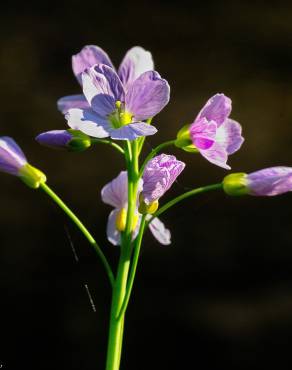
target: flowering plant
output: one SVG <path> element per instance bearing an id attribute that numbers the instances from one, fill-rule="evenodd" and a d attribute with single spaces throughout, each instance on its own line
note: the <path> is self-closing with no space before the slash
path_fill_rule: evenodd
<path id="1" fill-rule="evenodd" d="M 125 169 L 101 189 L 102 201 L 113 208 L 109 214 L 106 233 L 109 242 L 119 248 L 121 256 L 115 273 L 99 244 L 79 219 L 47 184 L 45 174 L 29 164 L 23 152 L 12 138 L 4 136 L 0 138 L 0 170 L 18 177 L 31 188 L 43 190 L 65 213 L 80 230 L 96 252 L 104 267 L 112 290 L 106 370 L 118 370 L 120 366 L 125 315 L 131 295 L 144 233 L 148 227 L 160 244 L 167 245 L 171 243 L 171 233 L 158 217 L 182 200 L 205 192 L 219 190 L 224 191 L 227 195 L 236 196 L 248 194 L 256 196 L 272 196 L 284 193 L 292 190 L 292 168 L 281 166 L 264 169 L 249 174 L 241 173 L 233 173 L 226 176 L 219 183 L 189 190 L 159 207 L 159 203 L 164 194 L 173 184 L 185 168 L 185 164 L 173 155 L 162 153 L 163 149 L 174 146 L 191 153 L 198 153 L 211 163 L 229 171 L 228 156 L 239 150 L 243 142 L 241 125 L 230 117 L 232 104 L 231 99 L 221 93 L 210 98 L 192 122 L 182 127 L 178 132 L 176 137 L 156 147 L 141 162 L 141 153 L 146 137 L 156 134 L 157 130 L 152 122 L 169 101 L 170 91 L 168 82 L 155 71 L 151 53 L 140 47 L 134 47 L 128 51 L 117 72 L 106 52 L 96 46 L 87 46 L 71 58 L 73 70 L 84 94 L 63 97 L 58 102 L 58 106 L 70 128 L 63 130 L 55 130 L 42 133 L 35 138 L 40 144 L 54 148 L 60 148 L 70 151 L 81 152 L 94 145 L 105 144 L 118 151 L 125 158 Z"/>

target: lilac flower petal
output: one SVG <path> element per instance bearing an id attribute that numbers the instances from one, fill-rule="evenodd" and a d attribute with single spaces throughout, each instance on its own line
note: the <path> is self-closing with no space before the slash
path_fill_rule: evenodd
<path id="1" fill-rule="evenodd" d="M 232 154 L 238 150 L 241 146 L 244 141 L 244 139 L 241 134 L 242 130 L 241 125 L 237 122 L 231 119 L 227 119 L 219 128 L 217 131 L 216 136 L 216 142 L 217 142 L 222 145 L 229 155 Z"/>
<path id="2" fill-rule="evenodd" d="M 27 162 L 25 155 L 17 144 L 13 139 L 9 137 L 4 136 L 0 138 L 0 171 L 2 171 L 17 176 L 19 171 Z"/>
<path id="3" fill-rule="evenodd" d="M 169 100 L 170 89 L 168 84 L 166 80 L 162 79 L 158 73 L 154 71 L 149 71 L 144 73 L 133 82 L 130 86 L 126 95 L 125 102 L 126 110 L 130 112 L 135 116 L 135 120 L 144 120 L 154 116 L 162 110 Z"/>
<path id="4" fill-rule="evenodd" d="M 209 121 L 214 121 L 216 122 L 218 127 L 222 124 L 230 114 L 231 113 L 232 105 L 231 99 L 227 97 L 223 94 L 217 94 L 215 95 L 209 99 L 198 115 L 197 119 L 205 118 Z"/>
<path id="5" fill-rule="evenodd" d="M 114 68 L 112 63 L 107 53 L 103 51 L 100 47 L 92 45 L 84 47 L 80 52 L 72 56 L 72 68 L 74 73 L 80 84 L 82 84 L 82 80 L 81 75 L 86 69 L 91 67 L 96 64 L 104 64 L 110 67 Z"/>
<path id="6" fill-rule="evenodd" d="M 257 171 L 247 175 L 247 186 L 251 195 L 264 196 L 273 196 L 287 192 L 292 190 L 292 168 L 290 167 L 278 166 Z"/>
<path id="7" fill-rule="evenodd" d="M 228 159 L 228 155 L 226 151 L 223 147 L 223 146 L 218 143 L 215 142 L 212 146 L 212 147 L 206 150 L 199 150 L 202 155 L 210 162 L 220 167 L 227 169 L 231 169 L 231 167 L 226 163 Z"/>
<path id="8" fill-rule="evenodd" d="M 100 116 L 105 117 L 115 111 L 116 107 L 116 101 L 124 101 L 124 90 L 121 82 L 118 76 L 115 71 L 111 68 L 105 65 L 100 64 L 94 66 L 87 70 L 82 74 L 83 92 L 88 102 L 94 111 L 100 115 Z"/>
<path id="9" fill-rule="evenodd" d="M 119 231 L 117 230 L 116 225 L 116 220 L 118 213 L 121 210 L 117 209 L 114 209 L 110 214 L 108 218 L 107 226 L 107 230 L 106 231 L 109 242 L 116 246 L 121 244 L 121 235 Z"/>
<path id="10" fill-rule="evenodd" d="M 158 131 L 155 127 L 143 122 L 137 122 L 129 124 L 128 124 L 117 129 L 113 129 L 110 134 L 110 135 L 112 139 L 121 140 L 134 140 L 139 137 L 143 136 L 147 136 L 155 134 Z"/>
<path id="11" fill-rule="evenodd" d="M 198 120 L 197 120 L 191 125 L 189 130 L 191 139 L 196 148 L 201 149 L 206 149 L 210 148 L 213 144 L 214 143 L 217 129 L 217 125 L 214 121 L 209 122 L 206 118 L 202 118 Z"/>
<path id="12" fill-rule="evenodd" d="M 171 243 L 171 234 L 170 232 L 165 226 L 158 218 L 154 218 L 149 225 L 149 228 L 153 235 L 158 241 L 160 243 L 163 245 L 170 245 Z M 148 214 L 147 219 L 149 219 L 152 217 L 149 215 Z"/>
<path id="13" fill-rule="evenodd" d="M 149 204 L 160 198 L 167 190 L 168 186 L 170 182 L 170 174 L 168 170 L 164 168 L 159 169 L 151 169 L 145 170 L 143 177 L 144 184 L 143 187 L 143 199 L 146 204 Z"/>
<path id="14" fill-rule="evenodd" d="M 101 191 L 101 195 L 102 199 L 103 202 L 112 206 L 115 208 L 120 208 L 118 209 L 124 208 L 126 207 L 128 199 L 128 183 L 127 172 L 125 171 L 121 171 L 119 175 L 114 179 L 103 187 Z"/>
<path id="15" fill-rule="evenodd" d="M 177 160 L 175 156 L 163 154 L 155 157 L 147 163 L 144 171 L 143 178 L 143 198 L 146 204 L 148 204 L 158 199 L 171 187 L 173 183 L 179 175 L 183 170 L 186 165 L 182 162 Z"/>
<path id="16" fill-rule="evenodd" d="M 118 70 L 118 74 L 126 89 L 127 90 L 129 88 L 130 84 L 134 82 L 140 75 L 147 71 L 154 70 L 154 64 L 151 53 L 141 47 L 137 46 L 130 49 L 126 54 Z"/>
<path id="17" fill-rule="evenodd" d="M 72 135 L 66 130 L 54 130 L 46 132 L 39 134 L 36 138 L 36 140 L 39 144 L 51 147 L 57 147 L 63 148 L 61 147 L 66 147 L 72 138 Z"/>
<path id="18" fill-rule="evenodd" d="M 73 129 L 78 130 L 88 135 L 93 137 L 100 138 L 108 137 L 111 129 L 107 121 L 99 117 L 93 110 L 89 109 L 81 109 L 73 108 L 68 111 L 65 116 L 67 120 L 68 125 Z"/>
<path id="19" fill-rule="evenodd" d="M 57 102 L 57 106 L 59 111 L 61 111 L 64 115 L 69 109 L 74 108 L 80 108 L 84 109 L 89 108 L 89 105 L 84 95 L 73 95 L 69 96 L 66 96 L 62 98 L 60 98 Z"/>

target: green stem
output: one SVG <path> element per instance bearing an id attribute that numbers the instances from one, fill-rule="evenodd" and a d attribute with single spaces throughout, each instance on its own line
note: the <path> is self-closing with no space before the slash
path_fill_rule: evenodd
<path id="1" fill-rule="evenodd" d="M 222 183 L 217 183 L 219 184 L 215 184 L 202 187 L 190 190 L 191 191 L 186 192 L 171 200 L 156 211 L 153 215 L 149 221 L 147 221 L 146 226 L 148 226 L 151 221 L 155 218 L 157 217 L 176 204 L 185 199 L 198 194 L 204 193 L 209 191 L 222 189 L 223 186 Z"/>
<path id="2" fill-rule="evenodd" d="M 137 199 L 138 175 L 139 168 L 138 161 L 139 156 L 138 151 L 138 144 L 136 140 L 132 142 L 127 141 L 125 147 L 125 152 L 128 174 L 128 201 L 126 225 L 125 230 L 121 236 L 121 252 L 116 281 L 113 291 L 110 321 L 108 348 L 107 355 L 106 370 L 119 370 L 121 355 L 123 338 L 123 334 L 125 315 L 125 310 L 121 316 L 119 313 L 125 298 L 132 251 L 132 231 L 134 227 L 135 220 L 136 204 Z"/>
<path id="3" fill-rule="evenodd" d="M 124 151 L 127 164 L 128 168 L 128 171 L 131 165 L 132 157 L 132 151 L 131 142 L 127 140 L 125 142 Z"/>
<path id="4" fill-rule="evenodd" d="M 152 159 L 156 154 L 166 147 L 174 145 L 174 144 L 176 140 L 171 140 L 166 142 L 165 142 L 159 145 L 153 149 L 152 150 L 148 155 L 142 165 L 140 170 L 139 177 L 142 177 L 146 164 L 147 166 L 148 161 Z"/>
<path id="5" fill-rule="evenodd" d="M 122 248 L 119 262 L 117 276 L 115 285 L 113 291 L 111 311 L 110 318 L 110 324 L 108 346 L 107 355 L 106 370 L 119 370 L 121 355 L 123 337 L 124 321 L 125 315 L 120 316 L 120 318 L 116 319 L 117 315 L 120 310 L 126 291 L 127 279 L 130 263 L 130 255 L 128 250 Z"/>
<path id="6" fill-rule="evenodd" d="M 119 145 L 114 142 L 110 140 L 104 139 L 91 139 L 91 143 L 96 144 L 100 143 L 109 145 L 110 146 L 114 148 L 122 154 L 124 155 L 124 151 Z"/>
<path id="7" fill-rule="evenodd" d="M 133 173 L 134 181 L 136 182 L 138 181 L 139 171 L 139 145 L 136 139 L 132 144 L 133 164 Z"/>
<path id="8" fill-rule="evenodd" d="M 136 240 L 133 259 L 131 268 L 128 280 L 125 298 L 124 299 L 120 310 L 117 317 L 117 320 L 124 316 L 125 313 L 128 306 L 129 301 L 131 294 L 136 273 L 138 261 L 139 258 L 142 241 L 143 236 L 145 228 L 146 220 L 146 215 L 143 215 L 141 221 L 139 232 L 139 233 Z"/>
<path id="9" fill-rule="evenodd" d="M 126 249 L 131 243 L 133 227 L 134 223 L 136 204 L 137 195 L 138 179 L 138 174 L 139 170 L 138 165 L 138 151 L 137 142 L 136 140 L 131 143 L 129 148 L 127 148 L 128 152 L 131 150 L 131 159 L 128 165 L 128 204 L 127 215 L 126 226 L 123 237 L 125 246 Z"/>
<path id="10" fill-rule="evenodd" d="M 144 136 L 143 136 L 139 138 L 138 141 L 138 153 L 140 154 L 142 150 L 146 137 Z M 148 119 L 147 119 L 146 123 L 150 125 L 152 121 L 153 117 L 152 117 Z"/>
<path id="11" fill-rule="evenodd" d="M 47 184 L 43 183 L 39 186 L 67 215 L 79 229 L 83 234 L 92 246 L 101 260 L 105 269 L 109 279 L 113 288 L 115 279 L 113 273 L 109 264 L 105 256 L 97 243 L 93 237 L 87 229 L 79 219 Z"/>

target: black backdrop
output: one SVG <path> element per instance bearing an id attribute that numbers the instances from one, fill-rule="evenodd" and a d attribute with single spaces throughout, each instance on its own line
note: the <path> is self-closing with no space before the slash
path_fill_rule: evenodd
<path id="1" fill-rule="evenodd" d="M 230 159 L 234 171 L 251 171 L 274 165 L 292 165 L 292 8 L 290 2 L 244 1 L 209 1 L 201 3 L 121 1 L 117 4 L 97 0 L 83 3 L 77 1 L 7 4 L 1 6 L 0 25 L 0 68 L 1 134 L 13 136 L 21 145 L 31 162 L 46 172 L 50 184 L 78 213 L 100 241 L 113 265 L 117 260 L 118 250 L 107 243 L 104 232 L 109 208 L 101 203 L 99 191 L 104 184 L 117 175 L 123 164 L 117 153 L 106 147 L 98 147 L 81 154 L 60 153 L 39 146 L 33 139 L 39 132 L 65 127 L 65 121 L 56 109 L 56 99 L 80 91 L 71 71 L 70 58 L 86 44 L 97 44 L 106 49 L 117 66 L 128 47 L 140 45 L 152 51 L 157 69 L 171 84 L 171 102 L 156 120 L 159 134 L 149 140 L 148 149 L 174 136 L 181 125 L 192 120 L 207 98 L 217 92 L 223 92 L 234 100 L 232 117 L 242 123 L 246 140 L 241 150 Z M 275 198 L 229 198 L 218 192 L 184 202 L 162 218 L 173 233 L 173 245 L 163 248 L 147 233 L 131 303 L 128 309 L 122 369 L 234 369 L 263 368 L 269 364 L 279 368 L 290 358 L 292 329 L 292 196 L 288 194 Z M 0 361 L 3 369 L 104 369 L 110 299 L 108 283 L 99 262 L 93 252 L 75 229 L 40 191 L 31 191 L 12 177 L 1 175 L 0 192 L 0 285 L 1 299 L 0 322 Z M 186 169 L 165 200 L 189 188 L 219 181 L 227 172 L 208 163 L 203 158 L 172 149 L 172 153 L 188 163 Z M 91 308 L 84 284 L 88 285 L 96 307 L 95 314 Z M 68 238 L 68 232 L 79 256 L 79 263 L 75 262 Z"/>

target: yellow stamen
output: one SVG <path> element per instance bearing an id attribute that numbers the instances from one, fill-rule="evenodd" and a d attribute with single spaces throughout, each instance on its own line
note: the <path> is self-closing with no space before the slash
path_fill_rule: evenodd
<path id="1" fill-rule="evenodd" d="M 132 122 L 132 114 L 126 111 L 121 113 L 120 114 L 120 121 L 122 125 L 126 125 Z"/>

